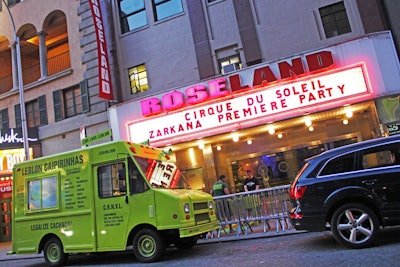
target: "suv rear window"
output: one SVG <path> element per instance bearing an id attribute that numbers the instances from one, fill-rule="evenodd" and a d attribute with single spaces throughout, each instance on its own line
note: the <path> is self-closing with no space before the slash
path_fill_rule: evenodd
<path id="1" fill-rule="evenodd" d="M 354 171 L 355 167 L 355 153 L 351 153 L 349 154 L 343 155 L 333 159 L 328 162 L 320 172 L 320 176 L 328 175 L 347 172 Z"/>

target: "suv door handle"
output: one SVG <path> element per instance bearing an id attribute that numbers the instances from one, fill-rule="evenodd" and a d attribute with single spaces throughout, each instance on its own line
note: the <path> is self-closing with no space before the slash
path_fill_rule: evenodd
<path id="1" fill-rule="evenodd" d="M 372 185 L 374 185 L 375 184 L 377 180 L 375 179 L 371 179 L 369 180 L 363 180 L 362 183 L 369 186 Z"/>

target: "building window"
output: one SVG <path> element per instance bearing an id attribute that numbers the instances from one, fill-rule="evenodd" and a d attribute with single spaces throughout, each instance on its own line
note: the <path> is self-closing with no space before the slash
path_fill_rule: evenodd
<path id="1" fill-rule="evenodd" d="M 35 127 L 44 125 L 48 124 L 47 114 L 46 99 L 45 95 L 43 95 L 34 100 L 31 101 L 25 104 L 26 118 L 26 122 L 28 127 Z M 18 104 L 14 106 L 14 107 L 16 126 L 18 128 L 22 126 L 21 115 L 20 104 Z"/>
<path id="2" fill-rule="evenodd" d="M 145 6 L 145 0 L 119 0 L 119 8 L 120 18 L 121 32 L 124 33 L 137 29 L 143 26 L 147 25 L 147 20 Z"/>
<path id="3" fill-rule="evenodd" d="M 9 127 L 9 126 L 8 109 L 6 108 L 7 109 L 0 110 L 0 130 L 4 129 L 8 129 Z"/>
<path id="4" fill-rule="evenodd" d="M 219 60 L 219 63 L 221 74 L 224 74 L 238 70 L 242 68 L 242 64 L 241 64 L 239 55 L 235 55 L 233 56 L 227 57 Z"/>
<path id="5" fill-rule="evenodd" d="M 153 6 L 155 21 L 159 21 L 172 16 L 180 13 L 183 12 L 182 1 L 180 0 L 153 0 Z"/>
<path id="6" fill-rule="evenodd" d="M 319 11 L 326 38 L 330 38 L 339 35 L 351 32 L 351 28 L 349 22 L 344 4 L 344 2 L 340 2 L 324 7 L 320 8 Z"/>
<path id="7" fill-rule="evenodd" d="M 134 94 L 149 90 L 148 89 L 148 85 L 147 72 L 145 64 L 142 64 L 132 68 L 128 69 L 130 85 L 131 90 L 131 94 Z"/>
<path id="8" fill-rule="evenodd" d="M 65 112 L 66 117 L 72 117 L 78 115 L 82 113 L 82 104 L 80 88 L 79 87 L 77 88 L 71 88 L 63 90 L 63 96 L 62 96 L 64 100 Z"/>
<path id="9" fill-rule="evenodd" d="M 53 101 L 55 117 L 55 121 L 59 121 L 63 119 L 70 118 L 89 111 L 89 100 L 87 88 L 86 81 L 79 83 L 81 84 L 66 89 L 54 91 L 53 94 Z"/>
<path id="10" fill-rule="evenodd" d="M 30 127 L 40 126 L 39 115 L 39 103 L 37 100 L 38 99 L 26 103 L 26 114 L 27 126 Z"/>

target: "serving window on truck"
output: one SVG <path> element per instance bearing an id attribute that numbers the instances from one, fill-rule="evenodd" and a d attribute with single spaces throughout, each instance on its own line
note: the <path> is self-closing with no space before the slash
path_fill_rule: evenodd
<path id="1" fill-rule="evenodd" d="M 28 202 L 27 200 L 28 205 L 27 209 L 30 211 L 38 210 L 42 209 L 55 208 L 57 207 L 57 179 L 55 175 L 50 177 L 42 178 L 31 180 L 27 182 L 28 196 Z"/>
<path id="2" fill-rule="evenodd" d="M 100 198 L 105 198 L 124 195 L 126 194 L 125 167 L 125 163 L 121 162 L 119 163 L 115 163 L 102 166 L 98 167 L 99 190 L 99 194 Z"/>
<path id="3" fill-rule="evenodd" d="M 98 175 L 99 193 L 99 197 L 102 198 L 114 197 L 126 195 L 128 189 L 127 184 L 127 180 L 126 178 L 128 174 L 130 186 L 130 194 L 140 193 L 145 191 L 149 189 L 148 185 L 147 185 L 135 164 L 133 162 L 129 157 L 128 162 L 128 171 L 126 168 L 126 162 L 119 162 L 101 166 L 97 169 Z"/>

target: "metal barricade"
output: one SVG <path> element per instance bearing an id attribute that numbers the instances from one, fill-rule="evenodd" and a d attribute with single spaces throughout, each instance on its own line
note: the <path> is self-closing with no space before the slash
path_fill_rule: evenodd
<path id="1" fill-rule="evenodd" d="M 233 194 L 225 196 L 213 197 L 216 205 L 217 217 L 220 222 L 220 227 L 218 231 L 218 238 L 223 230 L 226 234 L 226 226 L 229 226 L 229 232 L 231 226 L 233 230 L 233 226 L 236 225 L 236 232 L 238 237 L 241 230 L 240 222 L 241 224 L 240 215 L 239 216 L 240 210 L 238 204 L 237 197 Z"/>
<path id="2" fill-rule="evenodd" d="M 289 191 L 290 185 L 258 190 L 254 191 L 237 193 L 224 196 L 214 197 L 216 205 L 217 218 L 220 220 L 220 228 L 217 237 L 220 237 L 222 231 L 227 233 L 226 227 L 230 225 L 236 227 L 236 234 L 238 238 L 241 233 L 248 235 L 249 231 L 252 232 L 254 227 L 259 227 L 262 223 L 263 232 L 274 230 L 277 232 L 293 228 L 288 217 L 288 209 L 290 206 L 290 202 Z"/>

